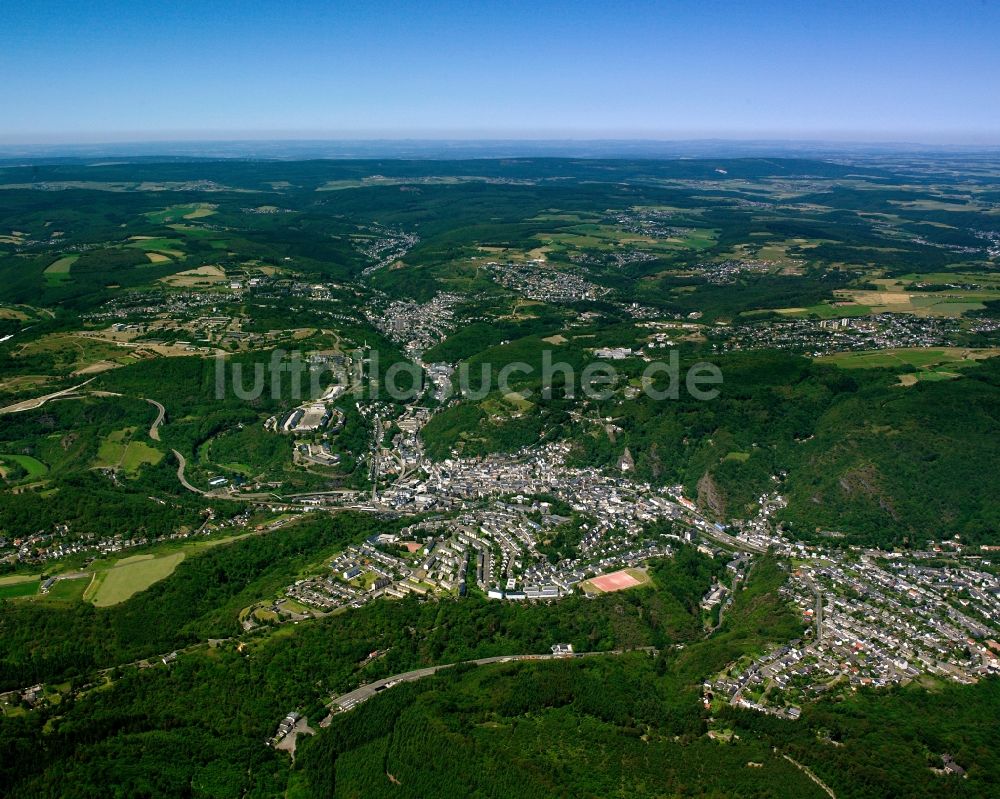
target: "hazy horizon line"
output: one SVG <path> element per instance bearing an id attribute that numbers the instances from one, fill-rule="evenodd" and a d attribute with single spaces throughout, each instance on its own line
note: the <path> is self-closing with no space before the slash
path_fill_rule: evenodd
<path id="1" fill-rule="evenodd" d="M 82 146 L 264 142 L 333 143 L 385 142 L 438 143 L 460 142 L 465 143 L 642 143 L 659 144 L 707 142 L 872 145 L 938 146 L 959 147 L 981 146 L 1000 147 L 1000 131 L 981 131 L 958 133 L 951 131 L 719 131 L 656 132 L 626 131 L 492 131 L 456 130 L 395 132 L 372 130 L 344 131 L 296 130 L 165 130 L 156 132 L 142 131 L 106 131 L 91 133 L 79 131 L 68 133 L 49 132 L 0 134 L 0 147 L 17 147 Z"/>
<path id="2" fill-rule="evenodd" d="M 1000 140 L 955 142 L 914 141 L 903 138 L 885 139 L 757 136 L 649 137 L 464 137 L 393 136 L 348 137 L 287 136 L 261 137 L 160 138 L 115 140 L 6 142 L 0 136 L 0 157 L 6 161 L 14 159 L 93 159 L 168 158 L 290 160 L 361 160 L 382 158 L 396 160 L 477 160 L 503 158 L 555 158 L 638 159 L 780 157 L 858 157 L 940 155 L 997 155 L 1000 151 Z"/>

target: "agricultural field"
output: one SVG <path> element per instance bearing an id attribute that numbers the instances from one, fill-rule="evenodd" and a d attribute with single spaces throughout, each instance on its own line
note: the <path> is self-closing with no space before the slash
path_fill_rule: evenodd
<path id="1" fill-rule="evenodd" d="M 184 257 L 184 244 L 181 239 L 162 237 L 135 237 L 134 240 L 125 245 L 127 248 L 150 251 L 175 259 Z"/>
<path id="2" fill-rule="evenodd" d="M 536 237 L 543 243 L 542 247 L 528 252 L 527 257 L 544 259 L 547 252 L 565 253 L 572 251 L 583 252 L 588 251 L 607 252 L 615 249 L 639 246 L 648 247 L 651 253 L 671 253 L 680 249 L 699 251 L 711 248 L 716 243 L 718 231 L 707 229 L 689 229 L 674 235 L 661 238 L 625 231 L 616 226 L 596 224 L 582 224 L 567 227 L 563 232 L 539 233 Z"/>
<path id="3" fill-rule="evenodd" d="M 216 205 L 208 203 L 190 203 L 171 206 L 162 210 L 146 212 L 145 216 L 151 222 L 162 225 L 183 220 L 192 220 L 212 216 L 216 211 Z"/>
<path id="4" fill-rule="evenodd" d="M 166 284 L 173 287 L 191 288 L 196 287 L 209 287 L 223 283 L 226 279 L 225 271 L 217 265 L 207 265 L 179 272 L 160 279 Z"/>
<path id="5" fill-rule="evenodd" d="M 878 291 L 845 291 L 837 295 L 848 303 L 843 307 L 850 308 L 855 305 L 869 313 L 908 313 L 917 316 L 936 316 L 959 317 L 966 313 L 984 309 L 983 300 L 1000 299 L 1000 293 L 972 291 L 938 292 L 931 294 L 885 290 Z"/>

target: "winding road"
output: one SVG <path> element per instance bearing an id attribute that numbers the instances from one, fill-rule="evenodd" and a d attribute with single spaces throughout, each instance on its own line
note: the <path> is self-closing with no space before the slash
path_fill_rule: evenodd
<path id="1" fill-rule="evenodd" d="M 158 428 L 163 422 L 165 415 L 165 407 L 159 402 L 149 398 L 145 398 L 145 401 L 156 407 L 159 413 L 149 429 L 149 437 L 153 440 L 160 441 L 160 437 Z"/>
<path id="2" fill-rule="evenodd" d="M 206 495 L 208 493 L 196 487 L 189 482 L 185 476 L 186 460 L 184 456 L 176 449 L 171 450 L 178 462 L 177 475 L 179 481 L 183 487 L 192 492 L 202 495 Z M 156 408 L 158 412 L 156 417 L 149 429 L 148 434 L 151 439 L 160 442 L 159 427 L 163 423 L 166 411 L 164 406 L 158 401 L 148 398 L 143 398 Z"/>
<path id="3" fill-rule="evenodd" d="M 197 488 L 188 482 L 185 476 L 186 460 L 182 454 L 177 450 L 173 448 L 172 453 L 178 461 L 177 477 L 181 484 L 190 491 L 203 495 L 207 493 Z"/>

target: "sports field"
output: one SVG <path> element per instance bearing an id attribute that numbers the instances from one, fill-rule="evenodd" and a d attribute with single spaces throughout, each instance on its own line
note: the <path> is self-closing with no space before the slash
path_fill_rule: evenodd
<path id="1" fill-rule="evenodd" d="M 625 590 L 648 582 L 648 577 L 641 569 L 624 569 L 615 572 L 599 575 L 583 583 L 584 590 L 590 592 L 604 593 Z"/>

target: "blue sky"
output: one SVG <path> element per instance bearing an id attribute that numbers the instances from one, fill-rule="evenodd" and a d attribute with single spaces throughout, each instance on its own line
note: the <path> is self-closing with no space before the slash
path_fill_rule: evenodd
<path id="1" fill-rule="evenodd" d="M 187 138 L 323 137 L 658 138 L 743 137 L 1000 143 L 1000 4 L 997 0 L 734 2 L 714 0 L 643 2 L 425 2 L 192 2 L 7 0 L 0 24 L 0 140 L 21 143 Z"/>

